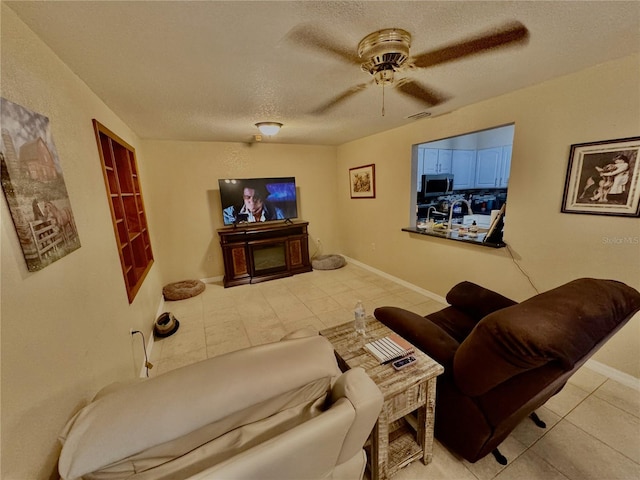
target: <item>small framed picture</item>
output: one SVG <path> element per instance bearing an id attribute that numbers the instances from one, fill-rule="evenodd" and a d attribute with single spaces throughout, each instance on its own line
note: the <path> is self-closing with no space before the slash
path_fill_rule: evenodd
<path id="1" fill-rule="evenodd" d="M 592 214 L 636 217 L 640 216 L 640 167 L 639 163 L 640 137 L 627 138 L 571 145 L 568 167 L 561 211 L 565 213 Z"/>
<path id="2" fill-rule="evenodd" d="M 349 169 L 350 190 L 351 198 L 375 198 L 375 164 L 371 164 Z"/>

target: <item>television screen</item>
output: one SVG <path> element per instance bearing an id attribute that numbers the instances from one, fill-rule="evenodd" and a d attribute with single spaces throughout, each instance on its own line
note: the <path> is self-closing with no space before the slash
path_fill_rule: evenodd
<path id="1" fill-rule="evenodd" d="M 297 218 L 297 205 L 295 177 L 284 177 L 278 178 L 228 179 L 218 179 L 219 185 L 224 225 L 230 225 L 246 222 L 250 223 L 290 219 Z"/>

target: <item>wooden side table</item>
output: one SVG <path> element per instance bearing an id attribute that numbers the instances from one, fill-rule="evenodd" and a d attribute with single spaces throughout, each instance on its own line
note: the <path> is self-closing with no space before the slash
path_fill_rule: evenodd
<path id="1" fill-rule="evenodd" d="M 416 459 L 421 458 L 424 464 L 430 463 L 432 458 L 436 378 L 444 371 L 443 367 L 427 355 L 416 348 L 414 354 L 417 360 L 415 364 L 399 371 L 395 370 L 391 364 L 380 365 L 374 356 L 364 348 L 364 344 L 393 333 L 390 329 L 370 315 L 366 320 L 367 335 L 365 339 L 355 337 L 352 322 L 320 331 L 333 345 L 340 368 L 344 371 L 356 367 L 362 367 L 383 393 L 384 397 L 383 407 L 370 438 L 369 466 L 372 480 L 385 480 Z"/>

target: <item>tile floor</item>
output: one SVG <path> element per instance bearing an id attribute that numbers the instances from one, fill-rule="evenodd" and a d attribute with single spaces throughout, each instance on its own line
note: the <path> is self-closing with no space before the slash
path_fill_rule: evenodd
<path id="1" fill-rule="evenodd" d="M 400 284 L 349 263 L 342 270 L 316 271 L 268 282 L 225 289 L 220 283 L 209 284 L 201 295 L 187 300 L 165 303 L 165 310 L 173 313 L 181 323 L 176 335 L 154 342 L 150 360 L 156 366 L 149 371 L 151 377 L 181 366 L 234 350 L 277 340 L 290 331 L 309 325 L 319 330 L 353 320 L 353 307 L 358 299 L 362 300 L 368 313 L 383 305 L 400 306 L 424 315 L 444 307 L 440 303 Z M 538 413 L 547 424 L 547 429 L 540 429 L 531 422 L 525 421 L 500 445 L 501 452 L 510 460 L 507 466 L 500 466 L 491 455 L 473 464 L 456 457 L 435 441 L 433 462 L 426 466 L 419 462 L 414 462 L 394 476 L 393 480 L 425 479 L 462 480 L 589 480 L 640 479 L 640 392 L 617 382 L 584 367 L 572 377 L 562 392 L 551 399 Z"/>

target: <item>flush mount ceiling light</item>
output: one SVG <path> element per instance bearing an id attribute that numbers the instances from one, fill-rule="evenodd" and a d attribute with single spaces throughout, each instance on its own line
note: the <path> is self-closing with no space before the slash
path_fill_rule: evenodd
<path id="1" fill-rule="evenodd" d="M 282 123 L 274 122 L 259 122 L 254 125 L 259 129 L 261 133 L 267 136 L 272 136 L 278 133 L 280 129 L 283 125 Z"/>

